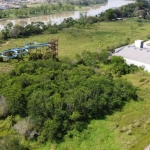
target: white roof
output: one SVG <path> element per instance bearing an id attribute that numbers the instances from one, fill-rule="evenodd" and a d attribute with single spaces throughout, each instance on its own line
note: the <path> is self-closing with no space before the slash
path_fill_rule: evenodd
<path id="1" fill-rule="evenodd" d="M 135 40 L 135 42 L 143 42 L 145 40 Z"/>
<path id="2" fill-rule="evenodd" d="M 112 54 L 115 56 L 122 56 L 124 58 L 137 61 L 140 62 L 148 64 L 150 64 L 150 49 L 142 48 L 136 48 L 135 46 L 131 45 L 127 46 L 126 46 L 119 49 L 116 49 L 116 52 Z"/>
<path id="3" fill-rule="evenodd" d="M 144 41 L 144 44 L 150 46 L 150 41 L 146 41 L 145 43 Z"/>

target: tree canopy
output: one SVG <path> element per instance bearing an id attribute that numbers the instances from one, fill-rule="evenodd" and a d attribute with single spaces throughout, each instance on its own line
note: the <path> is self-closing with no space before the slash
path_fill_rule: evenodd
<path id="1" fill-rule="evenodd" d="M 23 62 L 17 65 L 15 69 L 8 74 L 1 76 L 0 77 L 1 84 L 0 87 L 1 94 L 6 97 L 7 102 L 9 109 L 9 114 L 13 115 L 18 115 L 22 117 L 26 117 L 30 116 L 33 120 L 35 125 L 34 129 L 39 133 L 38 139 L 40 142 L 51 141 L 60 141 L 63 137 L 70 130 L 75 130 L 82 131 L 85 127 L 89 120 L 94 119 L 104 118 L 106 115 L 111 114 L 115 111 L 122 108 L 126 102 L 132 99 L 137 100 L 136 88 L 132 86 L 132 84 L 123 79 L 119 78 L 115 78 L 108 72 L 102 73 L 99 71 L 95 71 L 95 69 L 99 70 L 100 63 L 109 64 L 113 67 L 117 68 L 114 73 L 122 75 L 130 72 L 131 68 L 130 66 L 126 65 L 123 59 L 118 57 L 114 57 L 110 62 L 108 59 L 108 54 L 103 52 L 104 53 L 95 53 L 85 52 L 80 55 L 77 55 L 73 63 L 69 58 L 65 58 L 60 61 L 55 61 L 51 59 L 40 61 L 41 60 L 27 62 L 25 63 Z"/>

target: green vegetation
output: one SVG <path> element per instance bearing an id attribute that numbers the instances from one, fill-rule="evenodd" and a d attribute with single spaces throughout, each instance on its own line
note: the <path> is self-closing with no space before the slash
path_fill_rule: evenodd
<path id="1" fill-rule="evenodd" d="M 93 1 L 87 0 L 70 0 L 69 3 L 74 5 L 78 5 L 79 7 L 84 6 L 88 6 L 92 4 L 96 5 L 94 4 L 100 4 L 105 3 L 109 0 L 91 0 Z"/>
<path id="2" fill-rule="evenodd" d="M 125 80 L 117 77 L 133 71 L 138 69 L 136 66 L 127 66 L 123 58 L 115 57 L 110 61 L 108 59 L 108 55 L 106 52 L 100 53 L 95 53 L 85 52 L 76 56 L 73 61 L 68 58 L 63 59 L 58 62 L 50 59 L 42 61 L 37 61 L 21 62 L 8 74 L 2 74 L 0 77 L 1 86 L 0 84 L 1 94 L 5 96 L 8 107 L 8 110 L 5 116 L 11 115 L 14 116 L 19 115 L 23 120 L 21 122 L 12 117 L 12 122 L 11 126 L 19 132 L 23 137 L 35 140 L 39 143 L 52 142 L 61 142 L 65 136 L 72 138 L 74 131 L 81 132 L 87 127 L 89 121 L 93 119 L 103 119 L 106 115 L 111 114 L 117 110 L 119 110 L 124 106 L 126 102 L 132 99 L 137 100 L 136 88 L 131 84 Z M 116 76 L 114 79 L 109 70 L 101 73 L 101 65 L 107 65 Z M 117 68 L 119 62 L 120 67 L 114 72 L 114 68 Z"/>
<path id="3" fill-rule="evenodd" d="M 83 149 L 96 149 L 100 148 L 101 149 L 105 149 L 110 150 L 108 149 L 117 150 L 125 150 L 129 149 L 134 150 L 140 150 L 145 148 L 149 143 L 150 133 L 149 135 L 150 128 L 149 121 L 149 117 L 150 113 L 149 108 L 150 103 L 149 102 L 149 94 L 148 94 L 150 90 L 149 85 L 148 83 L 150 79 L 150 75 L 145 72 L 141 71 L 134 74 L 129 74 L 124 76 L 123 78 L 127 79 L 127 80 L 132 82 L 135 86 L 139 87 L 138 94 L 139 95 L 141 100 L 137 102 L 132 101 L 128 103 L 127 104 L 123 109 L 123 110 L 105 118 L 104 120 L 92 120 L 88 126 L 88 129 L 81 133 L 76 132 L 74 137 L 70 140 L 67 136 L 64 143 L 62 143 L 56 146 L 57 145 L 50 145 L 49 143 L 49 148 L 51 147 L 54 149 L 61 149 L 59 150 L 67 149 L 71 150 L 76 149 L 78 150 Z M 142 78 L 140 77 L 145 77 L 147 80 L 142 84 L 138 79 Z M 45 145 L 45 150 L 47 150 Z"/>
<path id="4" fill-rule="evenodd" d="M 28 7 L 25 5 L 23 5 L 23 7 L 18 9 L 2 10 L 0 12 L 0 19 L 9 18 L 24 18 L 36 16 L 41 15 L 45 15 L 62 12 L 63 11 L 71 11 L 81 9 L 81 7 L 82 6 L 86 6 L 98 4 L 105 3 L 108 1 L 106 0 L 92 0 L 94 1 L 86 0 L 75 0 L 77 1 L 71 0 L 73 1 L 63 2 L 57 2 L 53 3 L 52 1 L 47 1 L 51 3 L 49 4 L 39 5 L 32 5 L 29 7 Z M 133 16 L 142 17 L 148 19 L 150 18 L 149 13 L 149 5 L 150 5 L 148 1 L 144 0 L 140 1 L 137 0 L 137 2 L 126 5 L 116 9 L 111 9 L 107 10 L 104 14 L 103 12 L 100 14 L 101 18 L 101 20 L 109 20 L 116 19 L 120 17 L 135 17 Z M 86 9 L 84 8 L 82 8 L 82 9 Z"/>
<path id="5" fill-rule="evenodd" d="M 143 0 L 141 1 L 137 1 L 136 3 L 132 3 L 127 5 L 122 6 L 118 9 L 109 9 L 105 11 L 107 12 L 102 13 L 101 16 L 104 17 L 105 20 L 114 20 L 118 18 L 131 17 L 138 17 L 142 18 L 147 19 L 149 20 L 150 16 L 149 14 L 150 8 L 149 10 L 150 4 L 148 1 Z"/>
<path id="6" fill-rule="evenodd" d="M 67 136 L 65 137 L 65 141 L 59 144 L 52 144 L 48 143 L 45 145 L 41 146 L 38 150 L 47 150 L 51 148 L 51 149 L 56 150 L 56 149 L 61 150 L 67 149 L 71 150 L 76 149 L 76 150 L 87 149 L 103 149 L 110 150 L 108 149 L 117 150 L 129 150 L 127 149 L 136 150 L 140 150 L 145 148 L 149 143 L 150 134 L 149 133 L 150 129 L 149 118 L 150 113 L 149 108 L 150 105 L 149 100 L 149 95 L 150 89 L 149 85 L 150 77 L 149 73 L 142 71 L 135 72 L 137 73 L 124 75 L 123 78 L 126 79 L 131 82 L 134 86 L 139 87 L 138 94 L 140 97 L 138 102 L 131 101 L 125 105 L 125 106 L 120 112 L 116 112 L 112 115 L 110 116 L 106 116 L 106 118 L 102 120 L 92 120 L 88 125 L 87 129 L 82 132 L 83 133 L 75 131 L 74 135 L 71 139 Z M 146 79 L 143 84 L 140 81 L 141 78 L 146 78 Z"/>
<path id="7" fill-rule="evenodd" d="M 93 16 L 87 16 L 87 14 L 85 13 L 80 13 L 80 17 L 78 20 L 74 20 L 74 19 L 70 17 L 66 19 L 60 24 L 59 25 L 55 24 L 51 24 L 51 22 L 50 22 L 46 25 L 42 22 L 36 21 L 38 22 L 31 22 L 33 23 L 27 25 L 26 22 L 21 22 L 20 24 L 14 25 L 11 22 L 7 24 L 1 32 L 0 38 L 2 42 L 3 39 L 11 38 L 26 37 L 28 36 L 40 34 L 44 32 L 47 32 L 51 34 L 55 34 L 59 31 L 63 29 L 72 27 L 83 28 L 88 27 L 92 24 L 99 22 L 106 21 L 113 21 L 118 19 L 116 18 L 121 18 L 125 17 L 129 18 L 130 17 L 137 17 L 145 19 L 144 22 L 145 20 L 149 20 L 149 5 L 150 5 L 146 0 L 145 2 L 141 2 L 129 4 L 116 9 L 110 9 L 103 12 L 102 13 L 92 17 Z M 38 9 L 41 11 L 42 11 L 47 14 L 48 10 L 47 9 L 53 6 L 43 5 Z M 139 26 L 142 27 L 142 24 L 143 20 L 141 19 L 136 20 L 139 22 Z M 126 45 L 128 43 L 130 39 L 128 37 L 125 42 Z M 61 5 L 60 6 L 60 7 L 64 7 L 62 6 L 64 5 L 69 7 L 70 4 L 65 4 Z M 38 10 L 30 9 L 35 12 L 33 13 L 38 13 Z M 134 33 L 135 29 L 132 25 L 131 28 L 133 31 Z M 17 14 L 17 11 L 20 11 L 20 8 L 19 10 L 15 10 Z M 58 9 L 59 7 L 59 5 L 58 4 Z M 19 16 L 21 16 L 20 13 Z M 26 11 L 29 12 L 31 11 Z"/>
<path id="8" fill-rule="evenodd" d="M 79 8 L 81 9 L 81 6 L 87 6 L 97 4 L 105 3 L 108 1 L 106 0 L 92 0 L 94 1 L 86 0 L 83 1 L 81 0 L 76 1 L 72 0 L 74 1 L 62 2 L 56 2 L 52 3 L 52 1 L 46 1 L 50 4 L 47 4 L 47 3 L 43 5 L 43 3 L 41 4 L 35 4 L 31 5 L 30 4 L 28 8 L 27 6 L 29 5 L 24 4 L 21 8 L 17 9 L 3 10 L 0 11 L 0 19 L 7 18 L 24 18 L 36 16 L 42 15 L 46 15 L 55 13 L 59 13 L 65 11 L 74 11 L 76 7 L 76 9 L 80 9 Z"/>
<path id="9" fill-rule="evenodd" d="M 145 20 L 141 22 L 137 22 L 137 18 L 132 18 L 121 21 L 93 23 L 93 18 L 88 17 L 82 13 L 78 22 L 70 18 L 66 19 L 60 26 L 55 25 L 45 26 L 41 23 L 36 23 L 30 28 L 32 33 L 30 35 L 14 36 L 14 39 L 10 39 L 12 24 L 8 24 L 5 30 L 8 36 L 4 39 L 10 40 L 6 43 L 1 43 L 1 51 L 15 47 L 22 47 L 26 42 L 35 41 L 40 43 L 45 42 L 55 37 L 59 38 L 59 60 L 55 61 L 50 58 L 45 58 L 43 54 L 40 60 L 29 60 L 27 55 L 23 56 L 24 59 L 18 63 L 15 59 L 5 62 L 0 62 L 0 119 L 0 149 L 7 150 L 10 145 L 12 150 L 20 149 L 21 150 L 35 149 L 42 150 L 63 150 L 70 149 L 83 150 L 88 149 L 125 150 L 129 149 L 136 150 L 140 150 L 149 144 L 150 134 L 149 135 L 150 127 L 149 94 L 150 90 L 149 85 L 150 79 L 150 75 L 142 70 L 133 65 L 128 66 L 121 57 L 112 57 L 110 60 L 109 52 L 120 46 L 131 43 L 136 39 L 145 39 L 149 38 L 149 21 Z M 37 33 L 40 25 L 44 28 L 41 33 Z M 35 25 L 35 29 L 31 28 Z"/>
<path id="10" fill-rule="evenodd" d="M 40 15 L 46 15 L 58 12 L 67 11 L 73 11 L 74 9 L 74 5 L 69 4 L 65 3 L 63 4 L 57 4 L 53 5 L 55 4 L 49 5 L 42 5 L 34 7 L 25 7 L 17 9 L 5 10 L 0 11 L 0 18 L 24 18 Z"/>
<path id="11" fill-rule="evenodd" d="M 84 51 L 99 52 L 103 50 L 114 50 L 114 48 L 119 47 L 120 47 L 129 43 L 134 43 L 135 38 L 136 39 L 142 39 L 146 40 L 149 36 L 150 28 L 149 29 L 150 22 L 145 20 L 145 22 L 137 22 L 137 18 L 130 18 L 122 21 L 106 22 L 97 23 L 90 25 L 86 24 L 85 26 L 80 25 L 74 26 L 76 27 L 65 28 L 61 30 L 59 30 L 54 34 L 50 34 L 49 31 L 44 31 L 43 34 L 37 35 L 35 37 L 34 33 L 31 37 L 26 37 L 10 39 L 7 43 L 3 43 L 0 45 L 1 47 L 0 51 L 1 51 L 9 49 L 16 47 L 23 47 L 25 43 L 29 42 L 30 41 L 35 41 L 39 43 L 46 42 L 53 38 L 58 38 L 59 40 L 59 57 L 67 56 L 69 57 L 73 57 L 77 54 L 81 54 Z"/>

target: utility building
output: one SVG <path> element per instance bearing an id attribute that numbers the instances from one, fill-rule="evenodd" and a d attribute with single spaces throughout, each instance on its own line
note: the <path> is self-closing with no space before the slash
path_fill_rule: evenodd
<path id="1" fill-rule="evenodd" d="M 129 45 L 115 49 L 115 53 L 111 54 L 114 56 L 119 56 L 123 57 L 126 61 L 126 63 L 130 65 L 131 64 L 133 64 L 139 67 L 143 67 L 145 71 L 146 71 L 150 72 L 150 41 L 143 42 L 145 41 L 142 40 L 136 40 L 134 44 Z"/>

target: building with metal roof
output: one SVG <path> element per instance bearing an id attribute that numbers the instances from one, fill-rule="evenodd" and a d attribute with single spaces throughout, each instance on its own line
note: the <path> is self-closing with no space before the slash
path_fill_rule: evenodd
<path id="1" fill-rule="evenodd" d="M 150 72 L 150 41 L 143 42 L 145 41 L 142 40 L 136 40 L 134 44 L 129 45 L 115 49 L 115 53 L 111 54 L 114 56 L 119 56 L 123 57 L 126 61 L 126 63 L 130 65 L 131 64 L 138 65 L 136 66 L 142 67 L 145 69 L 143 70 Z"/>

